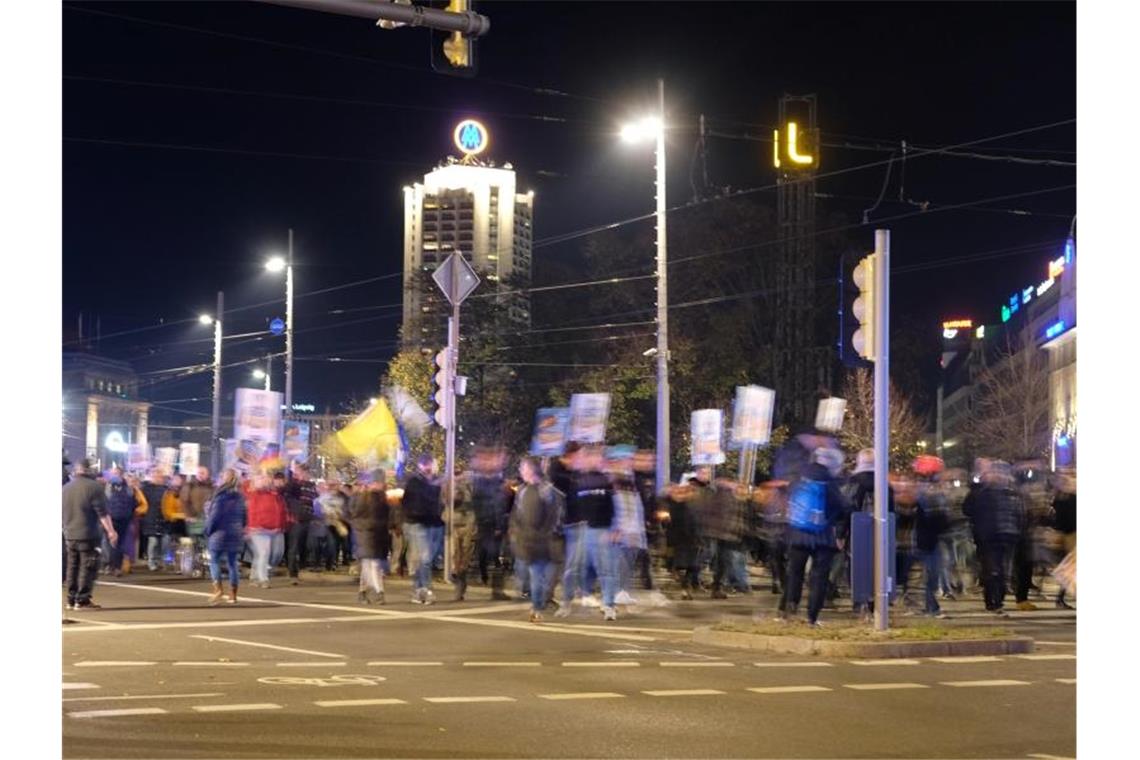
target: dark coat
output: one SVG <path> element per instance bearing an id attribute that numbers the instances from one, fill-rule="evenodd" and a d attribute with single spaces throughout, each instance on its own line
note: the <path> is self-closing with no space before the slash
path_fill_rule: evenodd
<path id="1" fill-rule="evenodd" d="M 107 509 L 113 520 L 122 520 L 132 517 L 138 505 L 134 491 L 125 481 L 115 482 L 110 483 L 107 490 Z"/>
<path id="2" fill-rule="evenodd" d="M 680 569 L 698 566 L 699 560 L 701 540 L 700 515 L 694 500 L 680 501 L 667 495 L 662 504 L 669 514 L 669 520 L 666 530 L 666 541 L 673 554 L 673 568 Z"/>
<path id="3" fill-rule="evenodd" d="M 1001 485 L 984 485 L 978 492 L 974 503 L 973 514 L 975 530 L 979 542 L 984 544 L 1002 540 L 1009 541 L 1018 539 L 1024 530 L 1025 522 L 1025 511 L 1021 498 L 1013 488 Z"/>
<path id="4" fill-rule="evenodd" d="M 402 502 L 403 510 L 403 518 L 406 523 L 434 527 L 443 526 L 442 512 L 441 487 L 437 484 L 429 482 L 422 474 L 418 473 L 406 481 Z"/>
<path id="5" fill-rule="evenodd" d="M 1056 530 L 1064 534 L 1072 534 L 1077 532 L 1076 502 L 1076 493 L 1057 492 L 1053 502 L 1054 518 L 1053 523 Z"/>
<path id="6" fill-rule="evenodd" d="M 718 483 L 709 488 L 705 498 L 699 500 L 702 509 L 701 522 L 704 536 L 709 539 L 735 544 L 743 541 L 746 523 L 746 502 L 737 498 L 732 488 Z"/>
<path id="7" fill-rule="evenodd" d="M 229 552 L 240 552 L 244 545 L 244 530 L 247 523 L 245 501 L 240 492 L 233 488 L 227 488 L 216 492 L 206 508 L 206 520 L 203 531 L 208 537 L 208 548 L 212 553 Z"/>
<path id="8" fill-rule="evenodd" d="M 391 551 L 391 536 L 389 529 L 390 510 L 384 491 L 375 492 L 366 490 L 353 494 L 349 504 L 348 515 L 355 539 L 355 554 L 362 559 L 386 559 Z"/>
<path id="9" fill-rule="evenodd" d="M 945 498 L 940 494 L 932 490 L 924 493 L 919 497 L 915 514 L 915 545 L 919 552 L 930 552 L 938 549 L 939 539 L 949 528 L 949 517 Z"/>
<path id="10" fill-rule="evenodd" d="M 551 561 L 553 554 L 552 547 L 555 532 L 564 508 L 564 496 L 548 482 L 537 485 L 524 484 L 516 496 L 513 510 L 510 515 L 510 535 L 512 551 L 515 557 L 522 562 Z"/>
<path id="11" fill-rule="evenodd" d="M 66 540 L 98 541 L 100 537 L 100 517 L 107 516 L 106 499 L 104 489 L 93 477 L 80 474 L 62 488 L 62 513 L 63 535 Z"/>
<path id="12" fill-rule="evenodd" d="M 153 535 L 161 535 L 165 529 L 165 522 L 162 512 L 162 499 L 167 489 L 163 484 L 146 481 L 140 487 L 147 502 L 147 511 L 140 522 L 141 534 L 146 536 Z"/>

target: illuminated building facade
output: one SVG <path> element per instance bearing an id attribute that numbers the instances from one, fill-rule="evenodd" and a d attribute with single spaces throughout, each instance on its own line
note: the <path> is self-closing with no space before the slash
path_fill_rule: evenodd
<path id="1" fill-rule="evenodd" d="M 151 404 L 138 400 L 138 379 L 129 364 L 85 353 L 63 353 L 62 395 L 63 451 L 73 464 L 86 457 L 97 462 L 101 468 L 125 464 L 128 444 L 148 444 L 148 420 Z"/>

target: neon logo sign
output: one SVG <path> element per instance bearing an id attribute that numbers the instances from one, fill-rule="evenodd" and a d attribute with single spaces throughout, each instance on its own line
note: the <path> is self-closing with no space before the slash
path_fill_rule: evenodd
<path id="1" fill-rule="evenodd" d="M 460 122 L 455 128 L 453 137 L 456 147 L 467 156 L 477 155 L 485 151 L 489 143 L 489 134 L 486 128 L 478 121 L 471 119 L 467 119 Z"/>
<path id="2" fill-rule="evenodd" d="M 786 154 L 789 161 L 795 166 L 805 168 L 813 167 L 818 163 L 815 156 L 805 152 L 801 152 L 801 145 L 799 128 L 796 122 L 788 122 L 786 126 L 787 137 L 786 142 Z M 782 166 L 780 147 L 780 131 L 775 129 L 773 144 L 773 164 L 776 169 Z"/>

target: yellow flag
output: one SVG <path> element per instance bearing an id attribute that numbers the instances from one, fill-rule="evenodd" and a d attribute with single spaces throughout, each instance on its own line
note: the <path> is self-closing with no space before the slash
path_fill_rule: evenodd
<path id="1" fill-rule="evenodd" d="M 368 465 L 395 462 L 400 443 L 397 423 L 384 399 L 378 400 L 332 437 L 328 441 L 332 450 L 326 453 L 336 458 L 350 457 Z"/>

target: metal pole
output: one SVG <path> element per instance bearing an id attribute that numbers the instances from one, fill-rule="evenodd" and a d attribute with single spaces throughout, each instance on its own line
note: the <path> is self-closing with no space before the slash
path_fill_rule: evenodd
<path id="1" fill-rule="evenodd" d="M 271 391 L 272 358 L 272 353 L 267 356 L 267 361 L 265 373 L 265 391 Z"/>
<path id="2" fill-rule="evenodd" d="M 260 0 L 267 3 L 343 15 L 402 23 L 412 27 L 420 26 L 445 31 L 459 32 L 467 36 L 482 36 L 490 30 L 490 20 L 485 16 L 469 11 L 455 12 L 415 5 L 405 5 L 364 0 Z"/>
<path id="3" fill-rule="evenodd" d="M 944 387 L 944 381 L 940 378 L 936 399 L 936 452 L 937 456 L 942 457 L 943 449 L 943 409 Z M 943 367 L 942 372 L 945 372 Z"/>
<path id="4" fill-rule="evenodd" d="M 293 336 L 294 332 L 293 303 L 294 284 L 293 279 L 293 231 L 290 227 L 289 233 L 286 281 L 286 352 L 285 411 L 286 417 L 292 413 L 293 388 Z"/>
<path id="5" fill-rule="evenodd" d="M 211 472 L 216 478 L 220 464 L 220 419 L 222 351 L 223 347 L 222 341 L 223 329 L 222 317 L 224 308 L 224 294 L 220 290 L 217 295 L 217 304 L 214 322 L 215 330 L 214 364 L 212 420 L 211 463 Z"/>
<path id="6" fill-rule="evenodd" d="M 451 578 L 452 542 L 454 538 L 453 523 L 454 513 L 455 491 L 456 423 L 457 418 L 456 411 L 455 379 L 457 370 L 459 335 L 459 302 L 453 302 L 452 316 L 449 320 L 448 348 L 450 356 L 446 394 L 448 400 L 446 442 L 447 514 L 445 564 L 445 578 Z M 458 265 L 452 267 L 453 277 L 453 293 L 458 291 Z"/>
<path id="7" fill-rule="evenodd" d="M 889 544 L 888 486 L 889 454 L 889 294 L 890 238 L 888 230 L 875 230 L 874 287 L 875 320 L 874 335 L 874 465 L 875 571 L 875 587 L 874 628 L 884 632 L 889 626 L 889 590 L 888 585 L 890 558 L 886 555 Z"/>
<path id="8" fill-rule="evenodd" d="M 656 151 L 656 217 L 657 251 L 657 355 L 656 461 L 656 491 L 661 494 L 670 480 L 670 399 L 668 373 L 668 331 L 667 268 L 665 109 L 664 80 L 659 78 L 659 128 Z"/>

